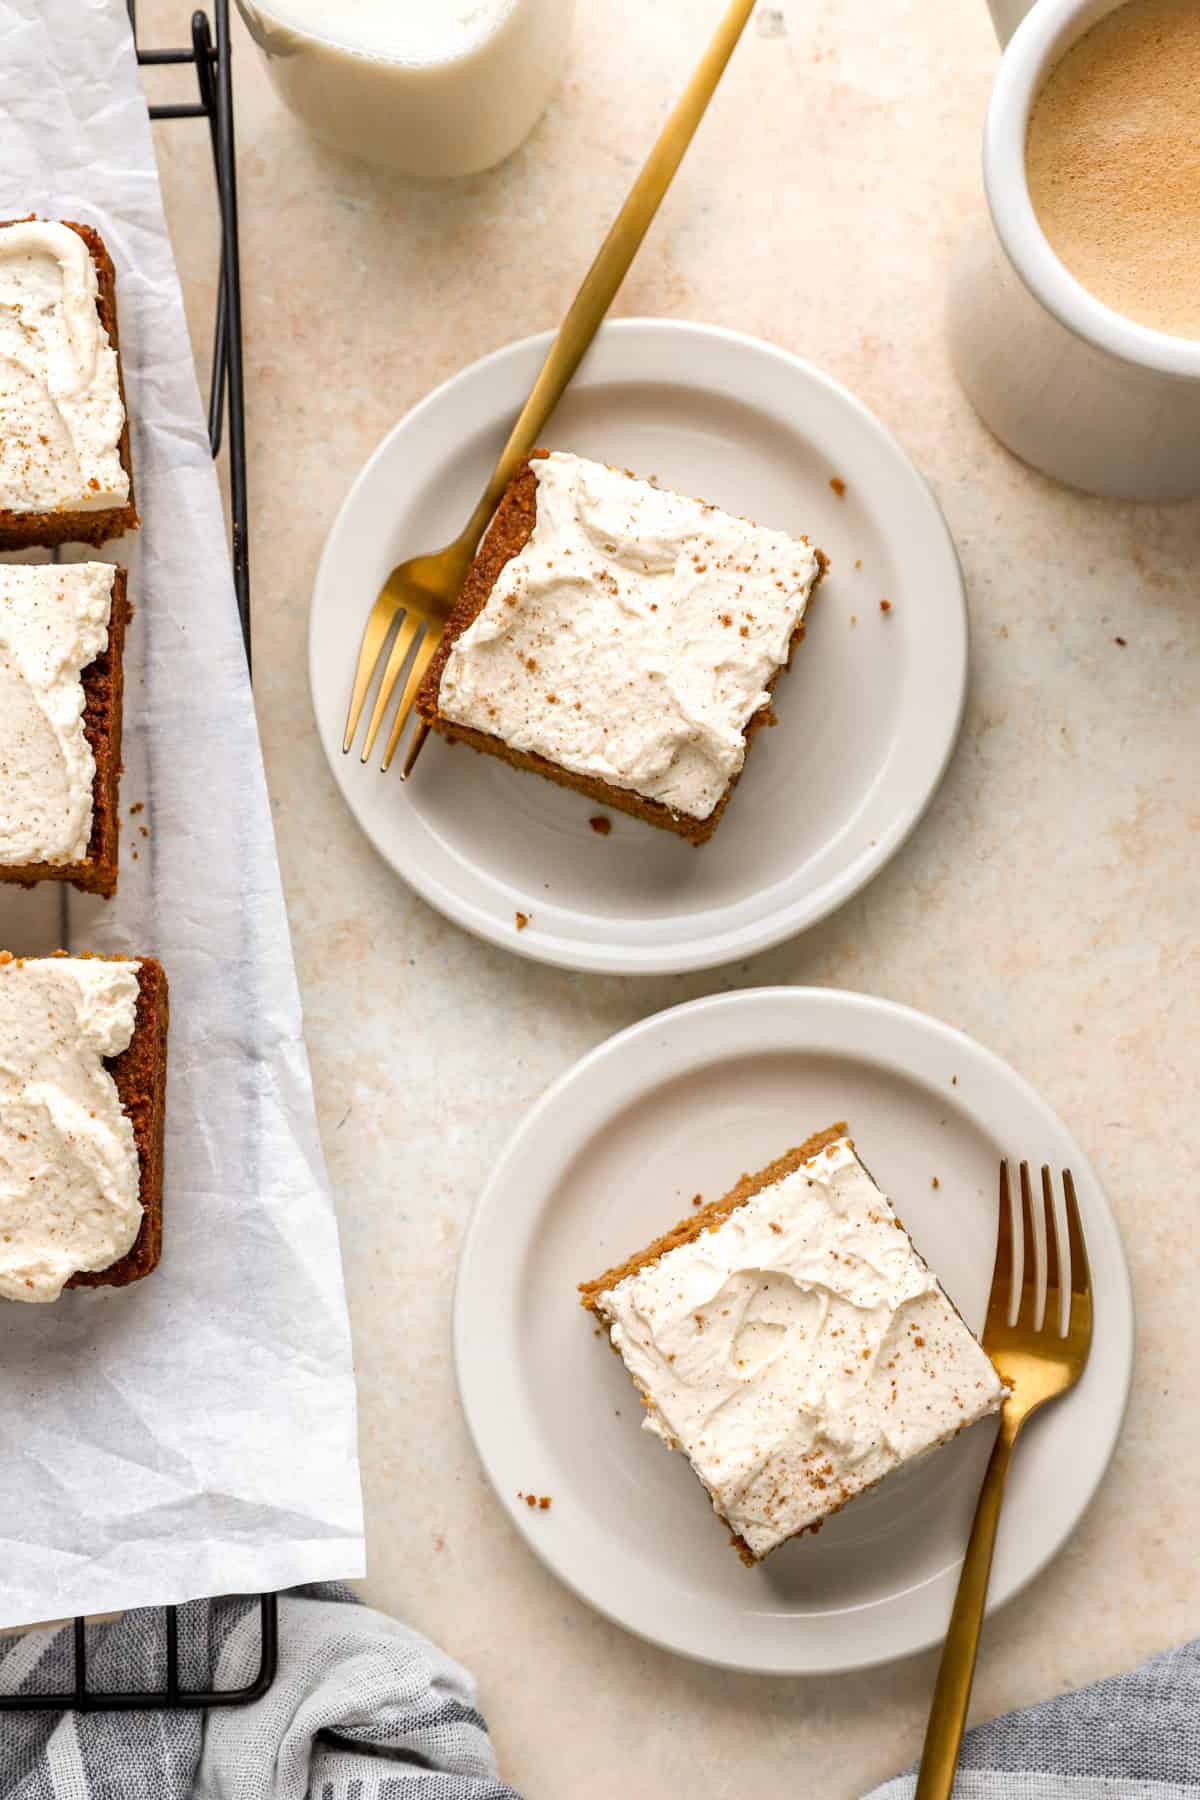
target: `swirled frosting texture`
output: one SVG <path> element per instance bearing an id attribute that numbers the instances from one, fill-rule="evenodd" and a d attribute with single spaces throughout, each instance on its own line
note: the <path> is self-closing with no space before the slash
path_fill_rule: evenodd
<path id="1" fill-rule="evenodd" d="M 994 1368 L 911 1243 L 889 1203 L 859 1162 L 849 1141 L 841 1140 L 781 1181 L 734 1209 L 722 1223 L 626 1278 L 598 1300 L 613 1340 L 647 1405 L 644 1426 L 687 1456 L 721 1516 L 759 1558 L 902 1464 L 912 1460 L 1000 1406 L 1004 1391 Z"/>
<path id="2" fill-rule="evenodd" d="M 819 567 L 809 545 L 586 459 L 555 452 L 531 463 L 537 479 L 536 522 L 526 546 L 504 566 L 481 613 L 455 642 L 441 679 L 438 709 L 451 721 L 491 734 L 510 746 L 637 793 L 694 819 L 708 818 L 745 760 L 745 725 L 768 700 L 767 684 L 786 661 Z"/>
<path id="3" fill-rule="evenodd" d="M 122 1108 L 114 1081 L 101 1060 L 127 1049 L 135 1029 L 139 963 L 72 958 L 0 961 L 0 1295 L 10 1299 L 41 1302 L 56 1300 L 72 1273 L 105 1269 L 130 1250 L 141 1224 L 140 1165 L 132 1125 Z"/>
<path id="4" fill-rule="evenodd" d="M 96 269 L 88 246 L 76 231 L 56 221 L 18 221 L 0 230 L 0 508 L 16 512 L 106 509 L 129 499 L 129 477 L 121 462 L 119 444 L 125 418 L 115 353 L 98 316 Z"/>
<path id="5" fill-rule="evenodd" d="M 82 671 L 107 648 L 114 570 L 110 565 L 92 562 L 70 565 L 0 565 L 0 866 L 14 867 L 32 863 L 73 864 L 87 856 L 92 825 L 95 763 L 85 732 Z"/>

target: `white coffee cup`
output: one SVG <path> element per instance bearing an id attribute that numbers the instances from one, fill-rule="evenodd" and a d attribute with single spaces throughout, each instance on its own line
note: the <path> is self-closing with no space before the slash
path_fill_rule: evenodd
<path id="1" fill-rule="evenodd" d="M 1068 484 L 1100 496 L 1166 502 L 1200 495 L 1200 342 L 1163 333 L 1127 319 L 1090 294 L 1062 265 L 1038 225 L 1026 178 L 1025 141 L 1031 109 L 1049 72 L 1079 37 L 1121 1 L 1110 0 L 988 0 L 1004 53 L 992 91 L 985 128 L 983 164 L 990 219 L 967 245 L 952 278 L 948 314 L 950 348 L 956 374 L 976 410 L 998 439 L 1030 465 Z"/>

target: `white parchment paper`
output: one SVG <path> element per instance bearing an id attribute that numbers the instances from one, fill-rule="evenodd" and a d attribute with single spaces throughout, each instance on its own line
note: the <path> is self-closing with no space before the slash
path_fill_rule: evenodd
<path id="1" fill-rule="evenodd" d="M 112 549 L 129 570 L 135 617 L 128 636 L 120 892 L 110 904 L 52 887 L 0 890 L 0 946 L 28 955 L 58 946 L 160 956 L 171 985 L 164 1250 L 157 1272 L 129 1288 L 71 1292 L 49 1307 L 0 1302 L 0 1625 L 362 1573 L 363 1549 L 353 1378 L 336 1227 L 319 1143 L 261 757 L 235 610 L 222 514 L 162 208 L 148 117 L 122 0 L 0 0 L 0 218 L 36 212 L 95 224 L 114 258 L 141 530 Z M 179 39 L 187 41 L 188 9 L 181 4 Z"/>

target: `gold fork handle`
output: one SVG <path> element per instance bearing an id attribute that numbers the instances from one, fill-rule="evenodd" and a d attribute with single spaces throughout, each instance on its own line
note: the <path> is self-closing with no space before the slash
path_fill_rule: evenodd
<path id="1" fill-rule="evenodd" d="M 561 326 L 533 388 L 515 424 L 486 489 L 459 541 L 468 557 L 472 555 L 512 475 L 537 442 L 546 423 L 598 329 L 673 178 L 754 7 L 755 0 L 732 0 L 709 46 L 667 122 L 593 262 Z"/>
<path id="2" fill-rule="evenodd" d="M 913 1800 L 950 1800 L 961 1742 L 970 1700 L 998 1524 L 1016 1431 L 1003 1418 L 979 1497 L 935 1686 Z"/>

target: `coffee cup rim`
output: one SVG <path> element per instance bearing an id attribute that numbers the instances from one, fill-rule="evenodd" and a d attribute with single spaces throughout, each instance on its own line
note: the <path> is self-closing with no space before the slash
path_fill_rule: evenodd
<path id="1" fill-rule="evenodd" d="M 993 86 L 984 133 L 984 181 L 989 207 L 1000 244 L 1025 286 L 1072 333 L 1119 360 L 1166 375 L 1200 379 L 1200 340 L 1186 339 L 1134 322 L 1099 300 L 1071 274 L 1052 249 L 1037 218 L 1029 192 L 1025 159 L 1025 141 L 1032 106 L 1050 69 L 1086 30 L 1121 0 L 1037 0 L 1008 43 Z"/>

